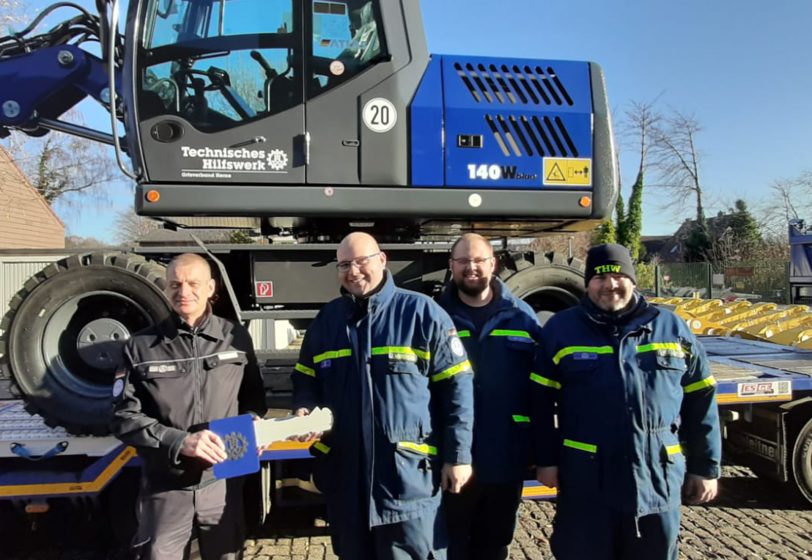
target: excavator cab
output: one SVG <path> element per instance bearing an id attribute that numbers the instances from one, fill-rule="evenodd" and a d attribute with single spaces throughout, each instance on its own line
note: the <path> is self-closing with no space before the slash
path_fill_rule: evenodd
<path id="1" fill-rule="evenodd" d="M 362 91 L 346 84 L 379 64 L 392 64 L 382 30 L 380 0 L 149 0 L 131 5 L 126 44 L 137 46 L 128 51 L 124 74 L 133 80 L 124 90 L 133 92 L 129 118 L 135 124 L 128 151 L 141 155 L 136 164 L 146 182 L 197 181 L 204 184 L 258 184 L 359 183 L 358 157 L 357 98 Z M 378 72 L 374 80 L 397 73 L 395 67 Z M 413 57 L 400 46 L 399 60 L 406 61 Z M 395 175 L 382 180 L 396 183 Z"/>

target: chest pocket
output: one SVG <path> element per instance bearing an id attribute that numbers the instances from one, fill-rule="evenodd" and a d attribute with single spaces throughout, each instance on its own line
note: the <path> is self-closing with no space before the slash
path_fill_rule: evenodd
<path id="1" fill-rule="evenodd" d="M 243 365 L 247 362 L 243 353 L 236 351 L 227 351 L 208 356 L 203 359 L 203 367 L 207 370 L 212 370 L 224 365 Z"/>
<path id="2" fill-rule="evenodd" d="M 637 347 L 638 357 L 638 364 L 644 371 L 653 372 L 660 371 L 664 373 L 671 374 L 680 375 L 686 372 L 687 368 L 687 356 L 679 343 L 676 342 L 670 343 L 653 343 L 642 345 Z"/>
<path id="3" fill-rule="evenodd" d="M 153 362 L 136 366 L 135 370 L 139 379 L 148 380 L 154 380 L 176 378 L 186 375 L 190 372 L 191 364 L 189 361 L 173 361 L 169 362 Z"/>
<path id="4" fill-rule="evenodd" d="M 397 359 L 388 359 L 388 370 L 394 374 L 399 374 L 422 375 L 422 373 L 417 362 L 413 361 Z"/>
<path id="5" fill-rule="evenodd" d="M 535 344 L 533 340 L 529 338 L 519 337 L 515 337 L 511 336 L 506 338 L 505 345 L 512 351 L 517 351 L 530 353 L 534 351 L 535 347 Z"/>

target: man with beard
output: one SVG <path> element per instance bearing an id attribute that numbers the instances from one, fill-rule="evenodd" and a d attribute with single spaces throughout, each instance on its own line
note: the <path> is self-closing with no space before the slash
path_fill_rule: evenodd
<path id="1" fill-rule="evenodd" d="M 588 252 L 585 277 L 588 294 L 578 306 L 558 313 L 544 327 L 539 363 L 532 377 L 538 399 L 534 407 L 533 421 L 539 432 L 536 451 L 538 481 L 559 490 L 551 546 L 558 560 L 677 560 L 681 497 L 695 505 L 714 499 L 720 470 L 721 440 L 714 384 L 704 350 L 682 319 L 667 310 L 651 306 L 635 291 L 636 275 L 629 253 L 622 245 L 609 244 L 594 247 Z"/>
<path id="2" fill-rule="evenodd" d="M 473 477 L 459 494 L 447 494 L 443 500 L 449 532 L 449 560 L 502 560 L 508 558 L 508 549 L 513 536 L 524 477 L 529 465 L 530 420 L 529 415 L 529 379 L 541 328 L 531 307 L 515 297 L 503 282 L 494 276 L 496 265 L 493 249 L 487 239 L 475 234 L 465 234 L 454 243 L 449 261 L 452 277 L 439 302 L 450 314 L 474 369 L 474 394 L 475 412 L 473 454 Z"/>
<path id="3" fill-rule="evenodd" d="M 121 441 L 136 448 L 143 463 L 139 507 L 138 558 L 167 560 L 187 558 L 189 540 L 196 532 L 201 555 L 205 558 L 226 560 L 240 557 L 244 541 L 241 479 L 215 480 L 211 466 L 227 459 L 225 446 L 221 438 L 206 428 L 209 421 L 245 413 L 260 417 L 267 411 L 260 373 L 249 333 L 237 322 L 219 317 L 212 312 L 210 300 L 216 291 L 210 264 L 197 254 L 182 254 L 173 259 L 167 269 L 165 292 L 175 313 L 161 323 L 135 334 L 127 343 L 124 350 L 125 366 L 116 376 L 113 388 L 114 409 L 111 430 Z"/>
<path id="4" fill-rule="evenodd" d="M 356 560 L 445 559 L 446 536 L 439 508 L 442 488 L 456 493 L 471 475 L 470 454 L 473 408 L 471 368 L 449 316 L 429 297 L 396 287 L 386 266 L 387 258 L 371 235 L 357 231 L 344 238 L 337 251 L 337 268 L 342 296 L 325 305 L 307 331 L 293 375 L 295 414 L 306 415 L 317 406 L 331 408 L 334 418 L 333 428 L 310 448 L 315 457 L 313 471 L 315 483 L 325 496 L 334 551 L 342 558 Z"/>

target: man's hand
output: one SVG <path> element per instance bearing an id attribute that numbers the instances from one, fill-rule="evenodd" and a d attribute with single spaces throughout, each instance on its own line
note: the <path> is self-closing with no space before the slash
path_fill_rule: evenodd
<path id="1" fill-rule="evenodd" d="M 217 434 L 209 430 L 202 430 L 202 431 L 191 433 L 186 436 L 183 442 L 179 454 L 189 457 L 202 459 L 212 464 L 216 464 L 225 461 L 227 457 L 224 443 Z"/>
<path id="2" fill-rule="evenodd" d="M 536 477 L 539 482 L 545 486 L 551 488 L 558 488 L 558 466 L 549 466 L 545 467 L 536 467 Z"/>
<path id="3" fill-rule="evenodd" d="M 441 485 L 442 489 L 454 493 L 459 493 L 462 488 L 471 477 L 472 473 L 472 469 L 471 465 L 454 465 L 446 463 L 442 466 Z"/>
<path id="4" fill-rule="evenodd" d="M 317 440 L 321 438 L 324 432 L 312 432 L 310 433 L 298 436 L 291 436 L 288 440 L 303 442 L 309 442 Z M 294 411 L 294 416 L 300 417 L 303 416 L 308 416 L 311 412 L 309 408 L 302 407 Z"/>
<path id="5" fill-rule="evenodd" d="M 718 480 L 714 479 L 706 479 L 690 473 L 686 475 L 682 490 L 684 500 L 686 504 L 695 505 L 706 503 L 714 499 L 718 493 Z"/>

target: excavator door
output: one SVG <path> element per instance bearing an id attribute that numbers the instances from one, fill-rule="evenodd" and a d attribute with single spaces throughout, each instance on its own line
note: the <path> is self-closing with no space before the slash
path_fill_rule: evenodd
<path id="1" fill-rule="evenodd" d="M 306 151 L 304 89 L 304 3 L 297 0 L 148 0 L 130 3 L 127 34 L 128 44 L 139 46 L 128 51 L 124 75 L 132 81 L 124 86 L 134 99 L 128 108 L 128 120 L 138 125 L 128 128 L 129 149 L 145 183 L 304 183 L 306 178 Z"/>

